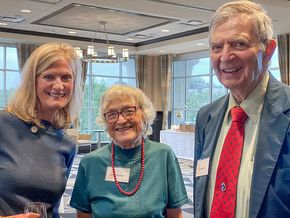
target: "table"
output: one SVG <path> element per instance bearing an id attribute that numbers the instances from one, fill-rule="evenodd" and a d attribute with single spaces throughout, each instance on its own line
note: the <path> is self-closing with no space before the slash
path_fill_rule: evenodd
<path id="1" fill-rule="evenodd" d="M 172 149 L 177 157 L 180 158 L 188 159 L 193 160 L 194 156 L 194 133 L 192 132 L 182 132 L 170 130 L 161 130 L 160 133 L 160 142 L 169 145 Z"/>
<path id="2" fill-rule="evenodd" d="M 92 145 L 91 140 L 84 140 L 78 139 L 77 142 L 77 148 L 81 146 L 89 146 L 90 152 L 92 151 Z"/>

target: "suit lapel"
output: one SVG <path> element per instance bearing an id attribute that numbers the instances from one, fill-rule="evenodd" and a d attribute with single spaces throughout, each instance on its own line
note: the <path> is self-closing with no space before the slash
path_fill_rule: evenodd
<path id="1" fill-rule="evenodd" d="M 212 157 L 213 153 L 214 153 L 214 149 L 216 145 L 222 124 L 225 112 L 227 108 L 228 101 L 228 97 L 225 101 L 221 102 L 220 104 L 216 105 L 217 107 L 213 110 L 210 112 L 209 119 L 204 131 L 205 131 L 204 148 L 202 154 L 206 157 Z"/>
<path id="2" fill-rule="evenodd" d="M 223 120 L 225 112 L 227 108 L 228 102 L 228 96 L 224 98 L 211 108 L 208 118 L 205 122 L 208 122 L 204 126 L 204 128 L 199 130 L 202 131 L 198 134 L 205 136 L 202 143 L 202 150 L 201 154 L 200 159 L 210 158 L 209 167 L 211 166 L 211 161 L 218 137 Z M 207 176 L 201 176 L 196 178 L 195 191 L 200 193 L 195 195 L 196 197 L 195 201 L 196 209 L 196 213 L 203 214 L 204 212 L 206 189 L 208 181 L 208 176 L 210 172 L 210 167 Z"/>
<path id="3" fill-rule="evenodd" d="M 267 190 L 272 175 L 276 165 L 278 159 L 289 122 L 288 118 L 283 114 L 283 110 L 282 105 L 285 104 L 284 97 L 284 92 L 277 90 L 273 91 L 274 86 L 270 80 L 268 89 L 266 94 L 263 108 L 260 121 L 260 127 L 256 150 L 254 166 L 252 180 L 251 195 L 250 204 L 250 211 L 249 218 L 256 218 L 258 214 L 262 204 L 263 199 Z M 284 110 L 289 109 L 290 108 L 284 108 Z M 278 98 L 281 101 L 277 101 Z M 276 93 L 273 95 L 271 94 Z"/>

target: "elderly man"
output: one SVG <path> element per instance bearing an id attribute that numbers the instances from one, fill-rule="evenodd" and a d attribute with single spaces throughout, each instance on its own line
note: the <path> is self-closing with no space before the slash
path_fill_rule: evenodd
<path id="1" fill-rule="evenodd" d="M 211 22 L 210 29 L 210 56 L 212 66 L 219 80 L 231 92 L 226 96 L 221 98 L 212 103 L 201 108 L 197 115 L 195 147 L 194 188 L 194 208 L 195 218 L 201 218 L 205 217 L 218 218 L 224 217 L 231 218 L 258 218 L 266 217 L 273 218 L 277 217 L 282 218 L 290 218 L 290 133 L 289 129 L 290 107 L 290 88 L 275 79 L 268 70 L 268 65 L 276 47 L 276 43 L 272 35 L 273 34 L 271 21 L 261 6 L 251 1 L 234 1 L 222 5 L 216 12 Z"/>

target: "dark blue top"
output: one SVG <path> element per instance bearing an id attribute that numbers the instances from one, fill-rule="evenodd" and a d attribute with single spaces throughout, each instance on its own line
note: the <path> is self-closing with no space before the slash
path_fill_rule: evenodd
<path id="1" fill-rule="evenodd" d="M 35 201 L 45 202 L 48 210 L 48 217 L 59 217 L 58 213 L 58 209 L 61 197 L 65 190 L 66 184 L 76 151 L 75 142 L 60 129 L 56 129 L 51 126 L 49 122 L 43 121 L 44 128 L 40 128 L 24 122 L 16 117 L 5 111 L 0 111 L 0 216 L 5 216 L 17 214 L 24 212 L 24 206 L 26 202 Z"/>

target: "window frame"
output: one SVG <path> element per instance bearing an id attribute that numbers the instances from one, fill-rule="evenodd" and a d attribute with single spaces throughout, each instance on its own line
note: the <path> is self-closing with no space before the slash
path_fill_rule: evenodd
<path id="1" fill-rule="evenodd" d="M 211 66 L 209 66 L 209 70 L 208 74 L 193 75 L 187 76 L 188 66 L 188 62 L 191 60 L 206 58 L 210 58 L 210 50 L 205 50 L 203 51 L 197 51 L 197 52 L 178 55 L 174 57 L 172 65 L 173 72 L 172 73 L 171 106 L 171 123 L 172 125 L 176 125 L 181 123 L 187 121 L 187 113 L 191 111 L 196 112 L 201 108 L 199 108 L 191 109 L 186 107 L 186 93 L 187 89 L 186 85 L 187 85 L 186 81 L 190 78 L 205 76 L 209 76 L 209 102 L 207 103 L 210 103 L 216 99 L 213 99 L 213 80 L 214 76 L 216 76 Z M 174 96 L 174 82 L 176 78 L 181 78 L 184 79 L 184 83 L 183 98 L 183 105 L 185 105 L 185 107 L 175 107 Z M 174 74 L 174 64 L 177 62 L 182 62 L 180 61 L 186 62 L 185 67 L 185 71 L 183 76 L 178 76 L 176 77 Z M 268 70 L 271 72 L 271 70 L 274 71 L 280 71 L 279 67 L 279 63 L 278 62 L 278 66 L 271 66 L 271 62 Z M 179 119 L 176 116 L 176 111 L 178 114 L 178 111 L 182 111 L 181 112 L 184 117 Z M 272 59 L 273 61 L 273 57 L 279 58 L 278 55 L 278 48 L 277 48 L 274 55 L 273 55 Z M 279 74 L 278 77 L 274 75 L 279 81 L 281 81 L 281 77 Z M 226 94 L 230 91 L 226 90 L 225 94 Z M 195 123 L 195 119 L 191 122 Z"/>
<path id="2" fill-rule="evenodd" d="M 98 63 L 88 63 L 86 79 L 86 84 L 88 81 L 88 104 L 84 106 L 84 101 L 82 107 L 82 112 L 87 112 L 88 114 L 88 126 L 84 127 L 80 122 L 80 131 L 83 132 L 92 132 L 95 130 L 101 130 L 102 128 L 97 125 L 96 124 L 97 128 L 93 128 L 94 125 L 92 124 L 96 122 L 96 116 L 95 118 L 94 114 L 98 114 L 96 110 L 98 110 L 99 106 L 100 105 L 96 105 L 96 102 L 93 102 L 93 94 L 92 96 L 94 85 L 94 78 L 115 79 L 116 79 L 118 85 L 119 84 L 124 84 L 124 80 L 127 79 L 135 79 L 135 88 L 137 85 L 136 66 L 135 59 L 131 58 L 127 61 L 133 61 L 134 68 L 133 66 L 132 68 L 135 76 L 123 76 L 123 64 L 125 64 L 125 62 L 121 62 L 117 63 L 118 65 L 118 72 L 115 76 L 109 75 L 104 75 L 104 70 L 102 69 L 102 73 L 94 72 L 94 69 L 101 69 L 98 67 Z M 103 134 L 102 135 L 102 141 L 106 141 L 107 137 Z M 96 140 L 94 136 L 93 135 L 93 140 Z M 112 85 L 108 85 L 107 88 L 111 86 Z"/>
<path id="3" fill-rule="evenodd" d="M 197 112 L 199 108 L 195 109 L 189 108 L 188 109 L 186 105 L 187 103 L 186 101 L 187 83 L 186 81 L 191 78 L 205 77 L 209 77 L 209 99 L 211 103 L 212 101 L 212 92 L 213 76 L 216 76 L 215 75 L 211 67 L 209 65 L 209 70 L 207 74 L 188 75 L 189 63 L 187 62 L 198 59 L 209 58 L 210 52 L 209 54 L 209 50 L 203 50 L 205 51 L 200 51 L 192 53 L 177 55 L 173 60 L 172 84 L 171 95 L 172 96 L 171 103 L 172 103 L 171 108 L 172 113 L 171 114 L 171 121 L 172 125 L 177 125 L 183 122 L 187 121 L 187 117 L 189 112 Z M 177 79 L 182 79 L 184 80 L 183 85 L 184 83 L 183 98 L 183 104 L 179 107 L 175 107 L 174 96 L 175 95 L 174 90 L 174 81 Z M 174 64 L 177 62 L 184 62 L 185 64 L 185 70 L 182 76 L 175 76 L 174 73 Z M 182 118 L 177 119 L 176 115 L 176 111 L 178 113 L 180 110 L 182 114 Z M 191 121 L 194 123 L 195 121 L 196 120 Z"/>
<path id="4" fill-rule="evenodd" d="M 8 93 L 7 86 L 7 80 L 8 76 L 6 75 L 10 72 L 17 73 L 19 73 L 19 80 L 20 78 L 20 71 L 19 66 L 17 46 L 16 44 L 6 43 L 0 43 L 0 47 L 4 48 L 3 49 L 3 68 L 0 68 L 0 72 L 3 72 L 3 100 L 5 101 L 1 102 L 0 103 L 0 109 L 4 109 L 8 102 L 10 96 L 8 96 L 7 91 Z M 16 50 L 16 57 L 15 57 L 17 60 L 17 69 L 11 69 L 7 68 L 9 64 L 7 59 L 8 51 L 7 53 L 8 48 L 15 48 Z M 17 88 L 17 87 L 18 86 L 14 87 Z M 1 85 L 2 87 L 2 84 L 0 84 Z"/>

